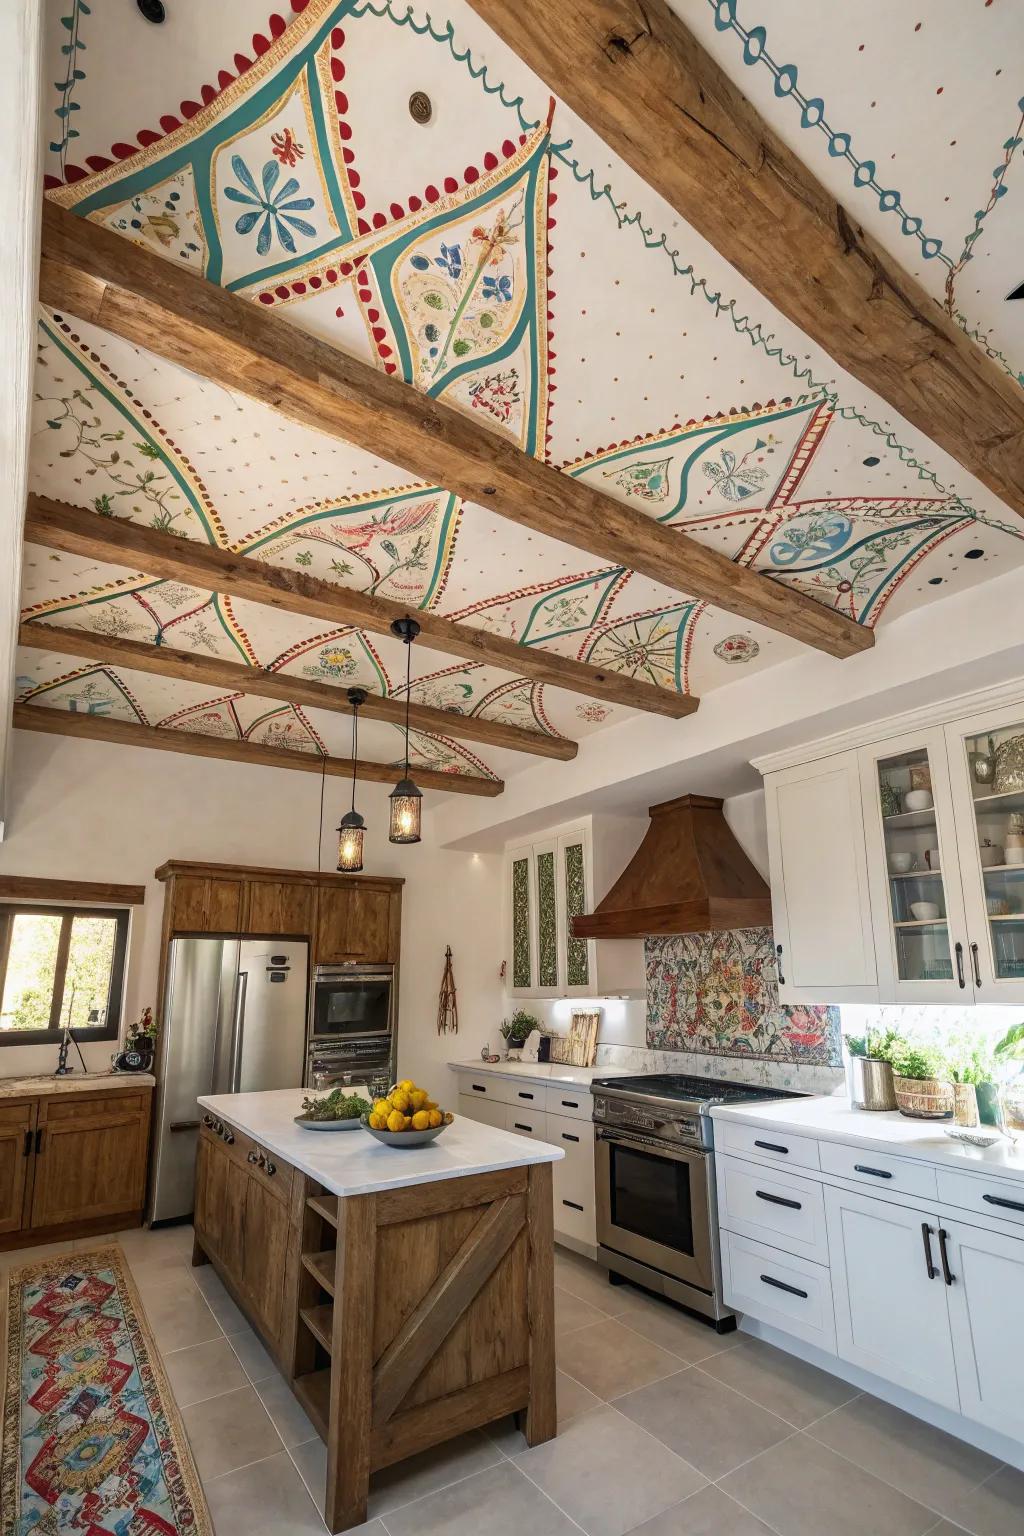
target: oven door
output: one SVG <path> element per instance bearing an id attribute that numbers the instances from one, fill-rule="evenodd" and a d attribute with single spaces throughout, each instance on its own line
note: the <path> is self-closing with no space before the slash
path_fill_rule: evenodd
<path id="1" fill-rule="evenodd" d="M 314 979 L 311 1030 L 311 1043 L 330 1041 L 349 1041 L 390 1035 L 392 1027 L 392 998 L 393 974 L 391 970 L 331 970 L 317 970 Z"/>
<path id="2" fill-rule="evenodd" d="M 599 1126 L 595 1139 L 596 1173 L 597 1236 L 600 1244 L 672 1277 L 710 1292 L 714 1291 L 714 1268 L 710 1213 L 712 1160 L 707 1152 L 662 1143 L 640 1134 Z"/>

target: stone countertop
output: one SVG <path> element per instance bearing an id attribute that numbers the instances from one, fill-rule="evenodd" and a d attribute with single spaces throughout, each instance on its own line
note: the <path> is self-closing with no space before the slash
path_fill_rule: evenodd
<path id="1" fill-rule="evenodd" d="M 587 1067 L 556 1063 L 525 1063 L 513 1062 L 487 1063 L 478 1058 L 474 1060 L 449 1062 L 449 1069 L 458 1072 L 469 1071 L 542 1084 L 570 1085 L 587 1091 L 591 1090 L 594 1080 L 609 1077 L 636 1075 L 635 1069 L 601 1066 Z"/>
<path id="2" fill-rule="evenodd" d="M 844 1094 L 760 1103 L 715 1106 L 711 1111 L 714 1122 L 735 1121 L 765 1129 L 831 1140 L 968 1171 L 1024 1181 L 1024 1137 L 1014 1141 L 1002 1139 L 989 1148 L 976 1148 L 947 1136 L 942 1126 L 952 1123 L 910 1119 L 896 1111 L 870 1112 L 852 1107 Z"/>
<path id="3" fill-rule="evenodd" d="M 20 1077 L 0 1077 L 0 1100 L 27 1097 L 45 1097 L 77 1092 L 134 1086 L 155 1087 L 156 1079 L 151 1073 L 105 1072 L 96 1071 L 87 1073 L 78 1072 L 61 1077 L 48 1074 Z"/>
<path id="4" fill-rule="evenodd" d="M 564 1156 L 562 1149 L 459 1116 L 434 1142 L 421 1147 L 399 1148 L 379 1143 L 362 1128 L 340 1132 L 313 1132 L 295 1124 L 294 1117 L 302 1111 L 303 1088 L 199 1097 L 200 1106 L 248 1136 L 337 1195 L 348 1197 L 558 1160 Z"/>

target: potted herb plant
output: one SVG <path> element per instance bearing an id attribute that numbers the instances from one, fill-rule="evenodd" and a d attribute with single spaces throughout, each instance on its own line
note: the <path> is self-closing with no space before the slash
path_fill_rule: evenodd
<path id="1" fill-rule="evenodd" d="M 952 1116 L 954 1105 L 953 1085 L 948 1079 L 948 1069 L 941 1052 L 934 1047 L 914 1045 L 901 1040 L 893 1050 L 891 1058 L 897 1107 L 908 1118 L 945 1119 Z"/>
<path id="2" fill-rule="evenodd" d="M 1014 1079 L 1001 1090 L 997 1082 L 985 1086 L 993 1089 L 997 1118 L 990 1122 L 1001 1126 L 1005 1122 L 1011 1129 L 1024 1130 L 1024 1098 L 1020 1086 L 1020 1063 L 1024 1061 L 1024 1023 L 1019 1023 L 1010 1028 L 994 1048 L 993 1052 L 998 1069 L 1005 1068 L 1011 1063 L 1019 1064 Z"/>
<path id="3" fill-rule="evenodd" d="M 521 1051 L 523 1045 L 532 1031 L 541 1028 L 540 1021 L 524 1009 L 517 1009 L 510 1018 L 503 1021 L 500 1028 L 509 1053 Z"/>
<path id="4" fill-rule="evenodd" d="M 853 1107 L 871 1111 L 890 1111 L 897 1108 L 891 1065 L 886 1053 L 890 1042 L 897 1037 L 890 1031 L 884 1035 L 867 1035 L 863 1037 L 847 1037 L 846 1044 L 850 1061 L 852 1085 L 849 1093 Z"/>
<path id="5" fill-rule="evenodd" d="M 989 1087 L 996 1088 L 996 1105 L 998 1110 L 998 1087 L 991 1080 L 995 1071 L 991 1063 L 980 1048 L 976 1047 L 950 1063 L 950 1075 L 953 1083 L 954 1101 L 954 1120 L 957 1125 L 968 1128 L 978 1125 L 981 1120 L 982 1088 Z"/>

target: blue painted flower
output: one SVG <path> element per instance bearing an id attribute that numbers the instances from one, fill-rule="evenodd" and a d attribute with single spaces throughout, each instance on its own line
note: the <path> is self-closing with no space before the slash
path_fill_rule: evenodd
<path id="1" fill-rule="evenodd" d="M 457 242 L 450 247 L 443 242 L 440 247 L 441 255 L 435 258 L 435 264 L 444 270 L 456 281 L 460 276 L 462 271 L 462 258 L 461 247 Z"/>
<path id="2" fill-rule="evenodd" d="M 250 209 L 238 218 L 235 227 L 238 234 L 247 235 L 260 223 L 256 247 L 259 256 L 267 255 L 275 235 L 286 252 L 295 255 L 296 247 L 292 229 L 305 237 L 316 237 L 316 227 L 295 215 L 314 207 L 314 200 L 310 197 L 295 198 L 294 193 L 299 190 L 299 182 L 291 177 L 275 192 L 281 170 L 276 158 L 265 163 L 262 172 L 262 194 L 241 156 L 232 155 L 231 165 L 242 189 L 230 186 L 225 189 L 225 196 L 233 202 L 250 205 Z"/>
<path id="3" fill-rule="evenodd" d="M 482 280 L 482 296 L 486 299 L 499 302 L 509 302 L 512 298 L 512 280 L 510 275 L 502 275 L 496 278 L 491 276 L 484 276 Z"/>

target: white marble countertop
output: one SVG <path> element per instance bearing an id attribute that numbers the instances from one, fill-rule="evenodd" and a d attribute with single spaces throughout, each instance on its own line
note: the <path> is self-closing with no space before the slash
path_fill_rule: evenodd
<path id="1" fill-rule="evenodd" d="M 1014 1142 L 1003 1138 L 988 1149 L 973 1147 L 947 1136 L 942 1127 L 952 1122 L 932 1122 L 907 1118 L 897 1111 L 873 1112 L 853 1108 L 844 1094 L 832 1096 L 713 1107 L 711 1116 L 715 1122 L 736 1121 L 766 1129 L 832 1140 L 969 1171 L 1024 1180 L 1024 1136 Z"/>
<path id="2" fill-rule="evenodd" d="M 498 1063 L 488 1063 L 478 1058 L 474 1060 L 448 1062 L 449 1069 L 457 1072 L 470 1071 L 543 1084 L 547 1083 L 569 1085 L 589 1091 L 594 1080 L 609 1077 L 635 1075 L 634 1069 L 602 1066 L 587 1067 L 556 1063 L 526 1063 L 506 1061 Z"/>
<path id="3" fill-rule="evenodd" d="M 0 1077 L 0 1099 L 49 1096 L 84 1091 L 135 1086 L 155 1087 L 155 1077 L 149 1073 L 106 1072 L 93 1071 L 86 1073 L 79 1072 L 60 1077 L 49 1074 L 19 1077 Z"/>
<path id="4" fill-rule="evenodd" d="M 435 1142 L 416 1148 L 398 1148 L 379 1143 L 362 1128 L 344 1132 L 312 1132 L 293 1123 L 308 1090 L 286 1089 L 263 1092 L 201 1096 L 198 1104 L 324 1186 L 329 1192 L 342 1196 L 364 1194 L 558 1160 L 565 1155 L 560 1148 L 458 1116 Z"/>

